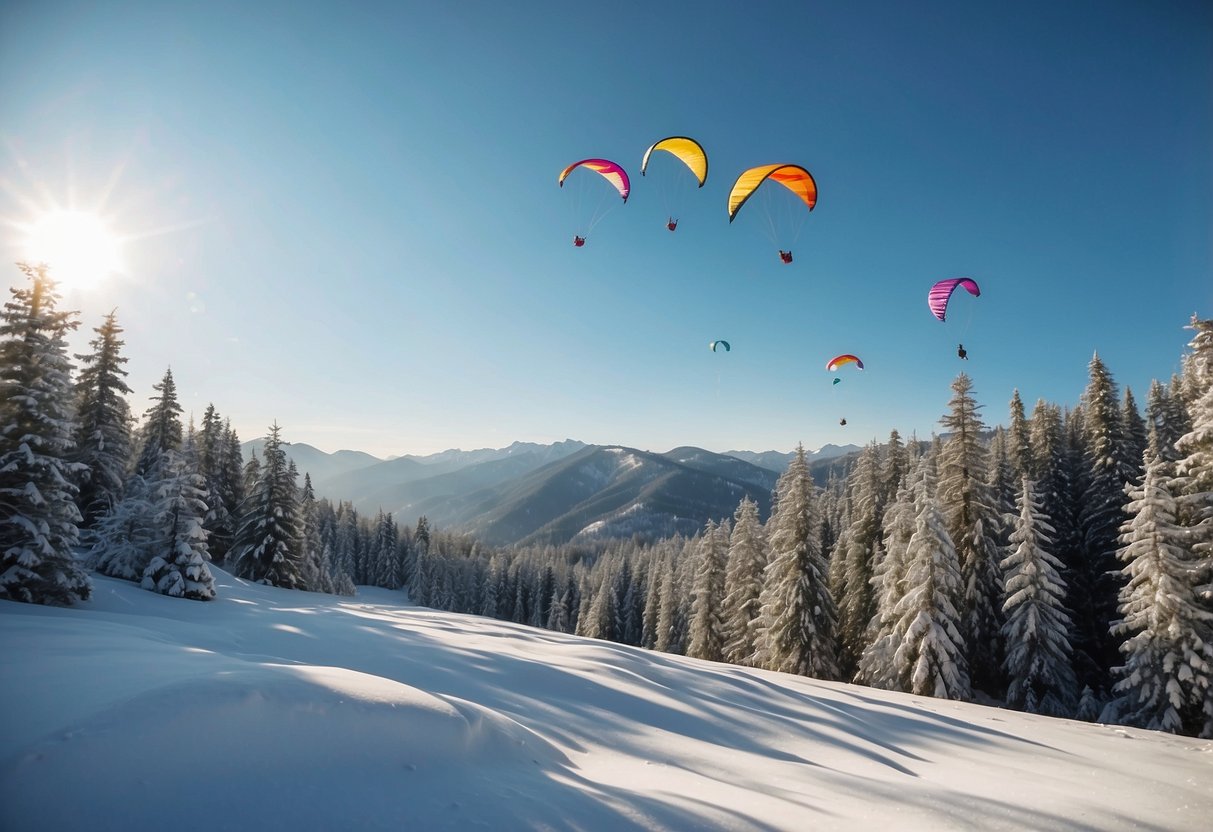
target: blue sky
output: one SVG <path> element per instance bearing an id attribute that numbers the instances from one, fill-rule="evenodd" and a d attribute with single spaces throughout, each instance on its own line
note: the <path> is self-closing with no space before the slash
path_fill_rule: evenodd
<path id="1" fill-rule="evenodd" d="M 1143 403 L 1150 379 L 1178 371 L 1190 315 L 1213 316 L 1213 9 L 1205 2 L 1031 2 L 1015 3 L 496 3 L 7 3 L 0 12 L 0 240 L 10 261 L 19 259 L 21 225 L 54 205 L 97 211 L 123 240 L 123 273 L 65 292 L 64 304 L 83 313 L 78 350 L 110 308 L 124 327 L 136 412 L 170 363 L 185 407 L 199 416 L 210 401 L 250 440 L 277 419 L 289 440 L 387 455 L 567 438 L 664 450 L 680 444 L 755 450 L 885 439 L 892 428 L 928 436 L 945 410 L 955 374 L 969 372 L 989 423 L 1003 422 L 1013 388 L 1026 400 L 1077 401 L 1094 350 Z M 818 180 L 819 202 L 794 239 L 795 263 L 781 265 L 753 202 L 728 224 L 726 194 L 742 169 L 774 162 L 802 163 Z M 584 249 L 573 248 L 576 194 L 555 184 L 562 167 L 587 156 L 614 159 L 632 174 L 633 195 L 596 224 Z M 679 230 L 667 232 L 661 186 L 677 176 L 673 164 L 638 175 L 646 146 L 676 133 L 699 139 L 710 157 L 706 187 L 678 192 Z M 931 318 L 924 298 L 935 279 L 971 275 L 984 295 L 959 298 L 947 325 Z M 841 352 L 860 354 L 867 368 L 834 387 L 823 365 Z M 708 351 L 712 339 L 731 341 L 728 355 Z M 971 351 L 967 364 L 954 355 L 959 340 Z"/>

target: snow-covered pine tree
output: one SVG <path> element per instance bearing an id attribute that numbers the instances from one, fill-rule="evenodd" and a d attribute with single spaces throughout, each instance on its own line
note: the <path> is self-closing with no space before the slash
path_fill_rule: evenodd
<path id="1" fill-rule="evenodd" d="M 174 379 L 170 367 L 159 383 L 152 385 L 157 394 L 149 398 L 153 403 L 145 412 L 141 438 L 141 446 L 135 471 L 146 478 L 151 470 L 161 466 L 163 455 L 169 451 L 180 451 L 183 440 L 183 429 L 181 421 L 182 407 L 178 401 Z"/>
<path id="2" fill-rule="evenodd" d="M 899 681 L 894 669 L 894 656 L 905 635 L 899 628 L 901 619 L 896 610 L 906 591 L 905 580 L 908 546 L 915 530 L 917 513 L 914 502 L 917 481 L 926 475 L 925 464 L 920 462 L 910 477 L 903 477 L 896 495 L 886 510 L 883 522 L 883 552 L 875 565 L 872 579 L 875 613 L 868 627 L 865 647 L 860 656 L 855 681 L 877 688 L 899 690 Z"/>
<path id="3" fill-rule="evenodd" d="M 743 498 L 734 515 L 734 523 L 730 539 L 725 578 L 725 597 L 723 607 L 724 641 L 724 660 L 742 665 L 754 653 L 752 623 L 758 614 L 764 572 L 767 562 L 766 547 L 757 504 L 747 496 Z"/>
<path id="4" fill-rule="evenodd" d="M 43 604 L 68 604 L 90 597 L 91 581 L 72 551 L 79 538 L 80 513 L 77 507 L 74 480 L 81 469 L 71 462 L 73 447 L 71 364 L 67 352 L 66 333 L 78 325 L 73 313 L 56 311 L 58 294 L 45 266 L 17 265 L 31 281 L 29 288 L 9 288 L 12 296 L 0 315 L 0 598 Z"/>
<path id="5" fill-rule="evenodd" d="M 675 571 L 672 556 L 668 556 L 661 562 L 657 626 L 656 636 L 654 646 L 657 651 L 675 653 L 682 652 L 678 608 L 679 602 Z"/>
<path id="6" fill-rule="evenodd" d="M 302 552 L 301 573 L 304 588 L 313 591 L 329 593 L 333 592 L 333 583 L 330 574 L 331 564 L 325 562 L 324 544 L 322 544 L 317 514 L 318 512 L 314 489 L 309 474 L 305 473 L 303 486 L 300 493 L 299 512 L 300 543 Z"/>
<path id="7" fill-rule="evenodd" d="M 902 482 L 910 470 L 910 451 L 902 441 L 898 431 L 893 429 L 884 450 L 884 461 L 881 473 L 881 504 L 887 506 L 895 500 Z"/>
<path id="8" fill-rule="evenodd" d="M 1009 456 L 1009 434 L 1000 427 L 995 429 L 989 450 L 990 461 L 988 479 L 996 515 L 1000 519 L 997 539 L 1000 550 L 1007 548 L 1013 527 L 1018 495 L 1016 483 L 1016 476 L 1021 480 L 1026 475 L 1021 473 L 1017 474 Z"/>
<path id="9" fill-rule="evenodd" d="M 1176 414 L 1177 406 L 1182 408 L 1182 402 L 1172 398 L 1167 387 L 1156 379 L 1152 381 L 1147 401 L 1146 415 L 1147 447 L 1146 452 L 1150 458 L 1159 458 L 1169 462 L 1175 461 L 1179 455 L 1175 448 L 1175 443 L 1188 429 L 1190 425 L 1185 409 L 1182 415 Z"/>
<path id="10" fill-rule="evenodd" d="M 755 665 L 773 670 L 832 680 L 839 679 L 836 634 L 836 608 L 826 583 L 827 564 L 821 549 L 820 524 L 814 492 L 803 447 L 798 445 L 795 456 L 777 484 L 777 508 L 771 519 L 769 537 L 770 561 L 766 569 L 757 622 Z"/>
<path id="11" fill-rule="evenodd" d="M 1213 614 L 1199 602 L 1193 580 L 1195 575 L 1193 555 L 1185 546 L 1185 530 L 1176 524 L 1177 502 L 1167 489 L 1167 462 L 1157 458 L 1148 461 L 1143 486 L 1130 492 L 1129 519 L 1123 526 L 1121 558 L 1127 582 L 1119 592 L 1121 618 L 1113 627 L 1115 633 L 1129 636 L 1120 648 L 1126 664 L 1116 669 L 1115 697 L 1105 708 L 1100 721 L 1125 723 L 1163 731 L 1192 734 L 1208 731 L 1213 714 L 1210 710 L 1210 684 L 1213 673 Z"/>
<path id="12" fill-rule="evenodd" d="M 224 425 L 213 404 L 208 404 L 203 416 L 202 425 L 197 437 L 198 468 L 206 483 L 208 494 L 208 512 L 203 524 L 208 533 L 208 545 L 213 561 L 222 562 L 230 546 L 234 531 L 230 508 L 229 486 L 225 480 L 225 458 L 227 451 L 225 444 Z"/>
<path id="13" fill-rule="evenodd" d="M 1139 410 L 1131 389 L 1126 385 L 1122 406 L 1122 425 L 1123 439 L 1122 448 L 1123 466 L 1127 472 L 1128 482 L 1136 483 L 1141 481 L 1144 470 L 1144 456 L 1148 443 L 1148 433 L 1146 423 Z"/>
<path id="14" fill-rule="evenodd" d="M 572 610 L 574 591 L 574 585 L 570 576 L 565 582 L 563 587 L 556 587 L 553 591 L 553 595 L 546 628 L 556 632 L 567 633 L 571 631 Z"/>
<path id="15" fill-rule="evenodd" d="M 709 520 L 704 530 L 698 549 L 698 566 L 694 579 L 687 652 L 688 656 L 715 661 L 723 661 L 724 635 L 723 605 L 725 578 L 728 556 L 728 528 L 724 523 L 718 524 Z"/>
<path id="16" fill-rule="evenodd" d="M 1003 632 L 1006 649 L 1005 670 L 1009 683 L 1006 699 L 1009 706 L 1024 711 L 1064 717 L 1073 716 L 1077 703 L 1077 681 L 1073 670 L 1069 632 L 1071 622 L 1065 607 L 1066 587 L 1060 575 L 1061 562 L 1049 552 L 1053 529 L 1041 507 L 1031 480 L 1024 476 L 1018 502 L 1019 516 L 1010 540 L 1013 547 L 1001 564 L 1006 590 Z"/>
<path id="17" fill-rule="evenodd" d="M 149 472 L 152 521 L 148 562 L 142 573 L 142 588 L 168 595 L 197 600 L 209 600 L 215 597 L 214 580 L 208 565 L 207 535 L 203 527 L 203 520 L 207 512 L 205 479 L 195 471 L 186 456 L 176 451 L 167 450 L 160 463 Z"/>
<path id="18" fill-rule="evenodd" d="M 843 567 L 842 586 L 834 594 L 838 607 L 838 630 L 841 678 L 849 679 L 854 676 L 859 658 L 868 643 L 868 628 L 876 612 L 876 601 L 872 584 L 875 563 L 882 558 L 882 528 L 884 505 L 881 493 L 880 462 L 877 446 L 873 441 L 862 451 L 848 479 L 851 509 L 850 524 L 841 537 L 834 558 L 842 559 Z"/>
<path id="19" fill-rule="evenodd" d="M 1169 487 L 1177 501 L 1176 523 L 1184 530 L 1185 540 L 1191 555 L 1192 577 L 1201 611 L 1213 616 L 1213 320 L 1200 320 L 1194 315 L 1188 327 L 1195 332 L 1185 364 L 1184 385 L 1192 399 L 1186 405 L 1186 416 L 1190 423 L 1190 430 L 1175 441 L 1174 477 Z M 1200 735 L 1213 738 L 1213 669 L 1207 673 L 1204 708 L 1205 722 Z M 1203 636 L 1206 646 L 1213 640 L 1213 635 L 1206 631 Z"/>
<path id="20" fill-rule="evenodd" d="M 895 631 L 903 634 L 892 660 L 892 672 L 897 680 L 897 689 L 921 695 L 964 700 L 971 697 L 971 689 L 960 612 L 965 590 L 958 555 L 949 535 L 943 515 L 933 493 L 934 477 L 928 457 L 924 462 L 924 476 L 916 482 L 915 507 L 916 511 L 915 530 L 906 549 L 905 593 L 894 609 Z"/>
<path id="21" fill-rule="evenodd" d="M 91 535 L 92 544 L 87 557 L 88 563 L 101 574 L 130 581 L 140 581 L 149 558 L 154 536 L 154 515 L 148 483 L 139 474 L 132 474 L 127 480 L 122 497 L 96 524 Z"/>
<path id="22" fill-rule="evenodd" d="M 116 321 L 116 313 L 110 312 L 95 330 L 97 337 L 90 342 L 92 353 L 75 355 L 82 365 L 76 383 L 76 421 L 74 461 L 88 467 L 80 478 L 77 502 L 82 514 L 81 529 L 89 529 L 120 500 L 132 451 L 130 409 L 125 396 L 133 391 L 125 382 L 126 370 L 122 367 L 128 360 L 120 354 L 124 341 L 119 337 L 123 331 Z"/>
<path id="23" fill-rule="evenodd" d="M 298 514 L 299 505 L 297 484 L 291 476 L 285 452 L 281 447 L 280 428 L 275 421 L 271 427 L 262 452 L 263 459 L 258 478 L 247 496 L 239 518 L 239 525 L 230 559 L 236 576 L 256 582 L 292 589 L 302 588 L 301 561 Z"/>
<path id="24" fill-rule="evenodd" d="M 214 482 L 210 484 L 213 504 L 205 525 L 210 536 L 208 541 L 211 545 L 212 558 L 217 562 L 225 561 L 235 537 L 237 517 L 245 496 L 243 456 L 239 438 L 235 430 L 231 428 L 230 421 L 225 418 Z"/>
<path id="25" fill-rule="evenodd" d="M 999 532 L 1003 519 L 988 484 L 988 451 L 980 438 L 985 426 L 979 414 L 980 407 L 973 398 L 971 379 L 962 372 L 952 384 L 953 396 L 949 404 L 950 411 L 939 421 L 950 434 L 944 443 L 939 462 L 938 502 L 945 519 L 948 536 L 960 560 L 964 591 L 961 603 L 961 623 L 972 681 L 981 689 L 991 693 L 999 692 L 1002 686 L 1001 599 L 1003 590 L 1000 568 Z"/>
<path id="26" fill-rule="evenodd" d="M 1124 520 L 1125 484 L 1131 480 L 1131 471 L 1125 463 L 1123 421 L 1117 386 L 1102 360 L 1095 353 L 1089 365 L 1089 381 L 1082 399 L 1082 427 L 1083 467 L 1080 480 L 1083 487 L 1077 519 L 1081 537 L 1079 556 L 1067 581 L 1071 589 L 1075 650 L 1086 654 L 1087 658 L 1079 662 L 1080 667 L 1101 670 L 1100 676 L 1079 680 L 1096 688 L 1106 688 L 1107 670 L 1117 661 L 1117 647 L 1109 631 L 1116 617 L 1118 582 L 1110 576 L 1115 572 L 1120 527 Z"/>
<path id="27" fill-rule="evenodd" d="M 1015 388 L 1010 404 L 1010 423 L 1007 440 L 1007 451 L 1016 481 L 1026 475 L 1031 476 L 1035 466 L 1031 438 L 1031 427 L 1025 416 L 1025 407 L 1020 397 L 1019 390 Z"/>

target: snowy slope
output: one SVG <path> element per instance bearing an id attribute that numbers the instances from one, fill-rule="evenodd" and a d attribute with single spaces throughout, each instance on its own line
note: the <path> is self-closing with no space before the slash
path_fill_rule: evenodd
<path id="1" fill-rule="evenodd" d="M 108 830 L 566 829 L 573 830 L 688 829 L 785 830 L 830 829 L 1201 829 L 1213 814 L 1213 744 L 1181 737 L 1039 717 L 691 660 L 474 617 L 409 607 L 399 593 L 370 589 L 351 600 L 249 585 L 215 569 L 220 598 L 210 603 L 182 601 L 142 591 L 130 583 L 97 577 L 94 599 L 69 610 L 0 602 L 0 830 Z"/>

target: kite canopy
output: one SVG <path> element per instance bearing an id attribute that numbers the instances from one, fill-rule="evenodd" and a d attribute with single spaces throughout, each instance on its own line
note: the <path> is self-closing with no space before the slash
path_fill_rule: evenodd
<path id="1" fill-rule="evenodd" d="M 652 152 L 659 150 L 663 150 L 672 154 L 686 165 L 698 180 L 699 187 L 703 187 L 706 180 L 708 165 L 706 154 L 701 145 L 694 140 L 686 137 L 675 136 L 660 140 L 647 149 L 642 160 L 641 173 L 644 177 Z"/>
<path id="2" fill-rule="evenodd" d="M 812 211 L 817 201 L 817 186 L 812 176 L 804 167 L 788 164 L 776 164 L 756 167 L 745 171 L 738 177 L 729 195 L 728 206 L 729 219 L 731 223 L 741 207 L 760 186 L 769 179 L 781 184 L 798 197 Z"/>
<path id="3" fill-rule="evenodd" d="M 856 356 L 851 354 L 843 354 L 834 358 L 826 364 L 826 369 L 832 372 L 849 363 L 855 363 L 858 369 L 863 370 L 864 368 L 863 362 Z"/>
<path id="4" fill-rule="evenodd" d="M 718 347 L 722 347 L 727 352 L 731 350 L 730 344 L 726 341 L 721 340 L 717 340 L 710 343 L 710 349 L 714 352 L 718 351 Z"/>
<path id="5" fill-rule="evenodd" d="M 934 284 L 928 294 L 928 305 L 935 317 L 942 322 L 945 321 L 947 307 L 952 293 L 958 286 L 962 287 L 975 297 L 980 296 L 980 288 L 974 280 L 966 277 L 941 280 Z"/>
<path id="6" fill-rule="evenodd" d="M 618 190 L 625 204 L 630 192 L 630 181 L 627 174 L 621 166 L 609 160 L 592 158 L 579 161 L 565 168 L 560 174 L 557 184 L 562 187 L 567 176 L 575 169 L 583 166 L 600 174 Z"/>

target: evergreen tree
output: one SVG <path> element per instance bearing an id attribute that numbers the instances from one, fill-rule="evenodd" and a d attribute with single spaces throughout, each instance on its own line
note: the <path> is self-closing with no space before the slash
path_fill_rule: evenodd
<path id="1" fill-rule="evenodd" d="M 1189 328 L 1195 332 L 1185 364 L 1184 384 L 1191 399 L 1182 415 L 1190 425 L 1190 429 L 1175 441 L 1174 476 L 1169 486 L 1176 499 L 1176 523 L 1182 528 L 1190 556 L 1190 580 L 1195 585 L 1201 613 L 1213 617 L 1213 320 L 1200 320 L 1193 316 Z M 1201 736 L 1213 737 L 1213 683 L 1207 674 L 1205 678 L 1204 725 Z M 1201 636 L 1207 646 L 1213 638 L 1206 629 Z"/>
<path id="2" fill-rule="evenodd" d="M 298 519 L 299 505 L 297 484 L 290 474 L 286 455 L 281 445 L 279 426 L 275 423 L 271 427 L 262 452 L 263 459 L 258 478 L 249 492 L 239 518 L 239 526 L 231 557 L 235 574 L 239 577 L 260 583 L 292 589 L 303 588 L 301 571 L 302 561 Z"/>
<path id="3" fill-rule="evenodd" d="M 186 456 L 168 450 L 160 465 L 155 469 L 157 476 L 153 490 L 151 507 L 153 522 L 150 557 L 142 574 L 142 588 L 172 596 L 198 600 L 208 600 L 215 597 L 214 579 L 207 564 L 209 555 L 203 521 L 207 511 L 205 481 L 201 475 L 191 470 Z"/>
<path id="4" fill-rule="evenodd" d="M 988 453 L 981 441 L 981 433 L 985 428 L 979 414 L 980 407 L 973 398 L 971 380 L 962 372 L 952 384 L 953 396 L 949 404 L 950 412 L 939 421 L 951 433 L 944 444 L 940 458 L 941 474 L 938 489 L 938 500 L 945 517 L 947 532 L 960 560 L 964 591 L 961 603 L 962 629 L 973 679 L 984 691 L 995 692 L 1001 688 L 1002 657 L 1000 600 L 1003 590 L 999 566 L 1001 559 L 998 536 L 1002 521 L 995 497 L 988 485 Z"/>
<path id="5" fill-rule="evenodd" d="M 572 616 L 571 610 L 573 603 L 574 586 L 571 579 L 566 581 L 563 587 L 554 589 L 550 608 L 549 617 L 546 625 L 547 629 L 557 632 L 566 633 L 570 632 Z"/>
<path id="6" fill-rule="evenodd" d="M 333 592 L 333 582 L 330 574 L 331 564 L 326 562 L 325 548 L 321 540 L 317 514 L 318 510 L 313 486 L 309 474 L 305 474 L 303 487 L 300 494 L 299 509 L 300 537 L 302 557 L 300 570 L 303 588 L 314 591 L 329 593 Z"/>
<path id="7" fill-rule="evenodd" d="M 733 530 L 729 538 L 729 557 L 724 573 L 724 602 L 722 611 L 724 627 L 724 660 L 739 665 L 752 657 L 754 651 L 752 622 L 758 615 L 758 598 L 762 591 L 763 572 L 767 567 L 767 547 L 763 538 L 762 524 L 758 518 L 758 504 L 749 497 L 743 497 L 734 516 Z"/>
<path id="8" fill-rule="evenodd" d="M 1116 670 L 1121 679 L 1114 686 L 1115 697 L 1105 709 L 1100 721 L 1121 722 L 1152 729 L 1189 734 L 1208 733 L 1213 716 L 1210 684 L 1213 679 L 1213 615 L 1199 603 L 1193 583 L 1193 558 L 1184 547 L 1184 530 L 1175 524 L 1177 502 L 1166 488 L 1166 462 L 1156 458 L 1149 462 L 1142 487 L 1131 492 L 1130 520 L 1124 524 L 1119 558 L 1127 564 L 1123 572 L 1128 580 L 1119 593 L 1122 619 L 1113 626 L 1116 633 L 1130 636 L 1120 647 L 1127 661 Z"/>
<path id="9" fill-rule="evenodd" d="M 1150 458 L 1158 458 L 1168 462 L 1176 461 L 1179 455 L 1175 448 L 1176 441 L 1191 427 L 1186 412 L 1176 412 L 1183 405 L 1180 401 L 1171 397 L 1167 387 L 1156 379 L 1151 384 L 1146 410 L 1147 452 Z"/>
<path id="10" fill-rule="evenodd" d="M 127 481 L 122 498 L 97 523 L 92 534 L 93 544 L 87 559 L 97 571 L 105 575 L 130 581 L 140 581 L 155 543 L 155 520 L 150 489 L 142 476 L 134 473 Z"/>
<path id="11" fill-rule="evenodd" d="M 1010 422 L 1007 453 L 1016 479 L 1032 475 L 1035 467 L 1031 437 L 1031 427 L 1026 419 L 1024 405 L 1020 397 L 1019 390 L 1015 388 L 1010 404 Z"/>
<path id="12" fill-rule="evenodd" d="M 898 690 L 901 685 L 894 668 L 894 657 L 905 636 L 897 609 L 906 593 L 905 579 L 908 547 L 915 530 L 917 513 L 914 503 L 916 488 L 908 478 L 902 478 L 896 497 L 886 512 L 883 524 L 883 553 L 874 566 L 872 582 L 875 601 L 875 613 L 868 627 L 867 643 L 861 654 L 855 680 L 876 688 Z M 926 464 L 919 464 L 913 475 L 915 483 L 926 475 Z"/>
<path id="13" fill-rule="evenodd" d="M 892 612 L 897 620 L 894 630 L 904 635 L 894 654 L 892 671 L 898 681 L 898 689 L 912 693 L 951 699 L 968 699 L 971 693 L 960 609 L 965 589 L 958 555 L 947 530 L 943 515 L 932 493 L 933 479 L 928 461 L 924 466 L 924 476 L 917 482 L 915 531 L 906 548 L 905 593 Z"/>
<path id="14" fill-rule="evenodd" d="M 1127 472 L 1128 482 L 1139 482 L 1144 472 L 1144 456 L 1148 443 L 1148 433 L 1146 423 L 1139 411 L 1131 389 L 1126 385 L 1122 407 L 1122 424 L 1123 442 L 1122 447 L 1123 467 Z"/>
<path id="15" fill-rule="evenodd" d="M 728 529 L 725 523 L 718 525 L 709 520 L 701 539 L 698 552 L 699 563 L 694 582 L 687 656 L 717 661 L 723 660 L 724 636 L 723 602 L 726 569 L 728 557 Z"/>
<path id="16" fill-rule="evenodd" d="M 131 461 L 131 412 L 125 396 L 132 392 L 125 380 L 126 372 L 122 367 L 128 360 L 120 354 L 124 342 L 120 337 L 123 330 L 117 325 L 115 313 L 111 312 L 95 331 L 98 337 L 90 342 L 92 353 L 75 355 L 82 363 L 76 384 L 76 427 L 73 460 L 87 468 L 80 478 L 77 502 L 82 514 L 82 528 L 90 529 L 121 497 L 127 469 Z"/>
<path id="17" fill-rule="evenodd" d="M 657 630 L 654 648 L 662 652 L 677 653 L 681 651 L 681 638 L 678 626 L 678 596 L 672 558 L 668 557 L 662 561 L 658 608 Z"/>
<path id="18" fill-rule="evenodd" d="M 65 333 L 77 326 L 73 313 L 56 311 L 57 290 L 45 267 L 18 266 L 31 281 L 29 288 L 9 288 L 12 296 L 0 316 L 0 598 L 44 604 L 67 604 L 90 597 L 91 582 L 72 552 L 79 535 L 80 516 L 73 481 L 80 468 L 72 464 L 72 389 Z"/>
<path id="19" fill-rule="evenodd" d="M 899 432 L 895 429 L 891 431 L 885 450 L 884 461 L 881 477 L 882 484 L 881 495 L 881 504 L 887 506 L 893 502 L 904 479 L 910 471 L 911 462 L 909 449 L 902 443 Z"/>
<path id="20" fill-rule="evenodd" d="M 180 450 L 183 442 L 183 430 L 180 416 L 183 411 L 177 397 L 175 384 L 170 367 L 166 372 L 160 383 L 153 385 L 158 394 L 151 397 L 152 405 L 145 413 L 142 434 L 142 445 L 135 472 L 147 478 L 150 471 L 160 466 L 166 452 Z"/>
<path id="21" fill-rule="evenodd" d="M 798 446 L 795 456 L 777 486 L 777 509 L 770 522 L 770 561 L 766 569 L 756 639 L 756 665 L 773 670 L 833 680 L 839 678 L 836 636 L 836 608 L 826 585 L 827 564 L 821 550 L 820 521 L 803 446 Z"/>
<path id="22" fill-rule="evenodd" d="M 1064 717 L 1073 715 L 1077 702 L 1076 678 L 1073 671 L 1069 638 L 1070 618 L 1065 609 L 1065 585 L 1060 576 L 1061 562 L 1048 551 L 1053 529 L 1042 510 L 1031 481 L 1025 476 L 1022 481 L 1018 521 L 1010 539 L 1014 547 L 1002 563 L 1006 589 L 1004 635 L 1006 646 L 1005 670 L 1008 680 L 1007 705 L 1020 710 Z"/>
<path id="23" fill-rule="evenodd" d="M 1117 609 L 1117 583 L 1111 577 L 1115 567 L 1120 527 L 1123 521 L 1124 486 L 1131 478 L 1131 472 L 1124 462 L 1124 442 L 1123 421 L 1117 388 L 1109 372 L 1096 353 L 1090 364 L 1088 385 L 1083 395 L 1082 424 L 1083 461 L 1080 508 L 1077 517 L 1081 538 L 1073 573 L 1066 578 L 1072 589 L 1075 650 L 1086 655 L 1079 665 L 1087 671 L 1082 681 L 1098 689 L 1106 688 L 1108 670 L 1116 660 L 1116 645 L 1109 632 Z"/>
<path id="24" fill-rule="evenodd" d="M 879 467 L 880 461 L 875 443 L 871 443 L 861 453 L 848 480 L 852 510 L 850 523 L 835 555 L 843 564 L 842 586 L 834 593 L 838 603 L 838 622 L 842 678 L 853 678 L 860 656 L 867 645 L 868 627 L 876 612 L 876 602 L 872 584 L 875 563 L 882 557 L 882 524 L 884 509 Z"/>

